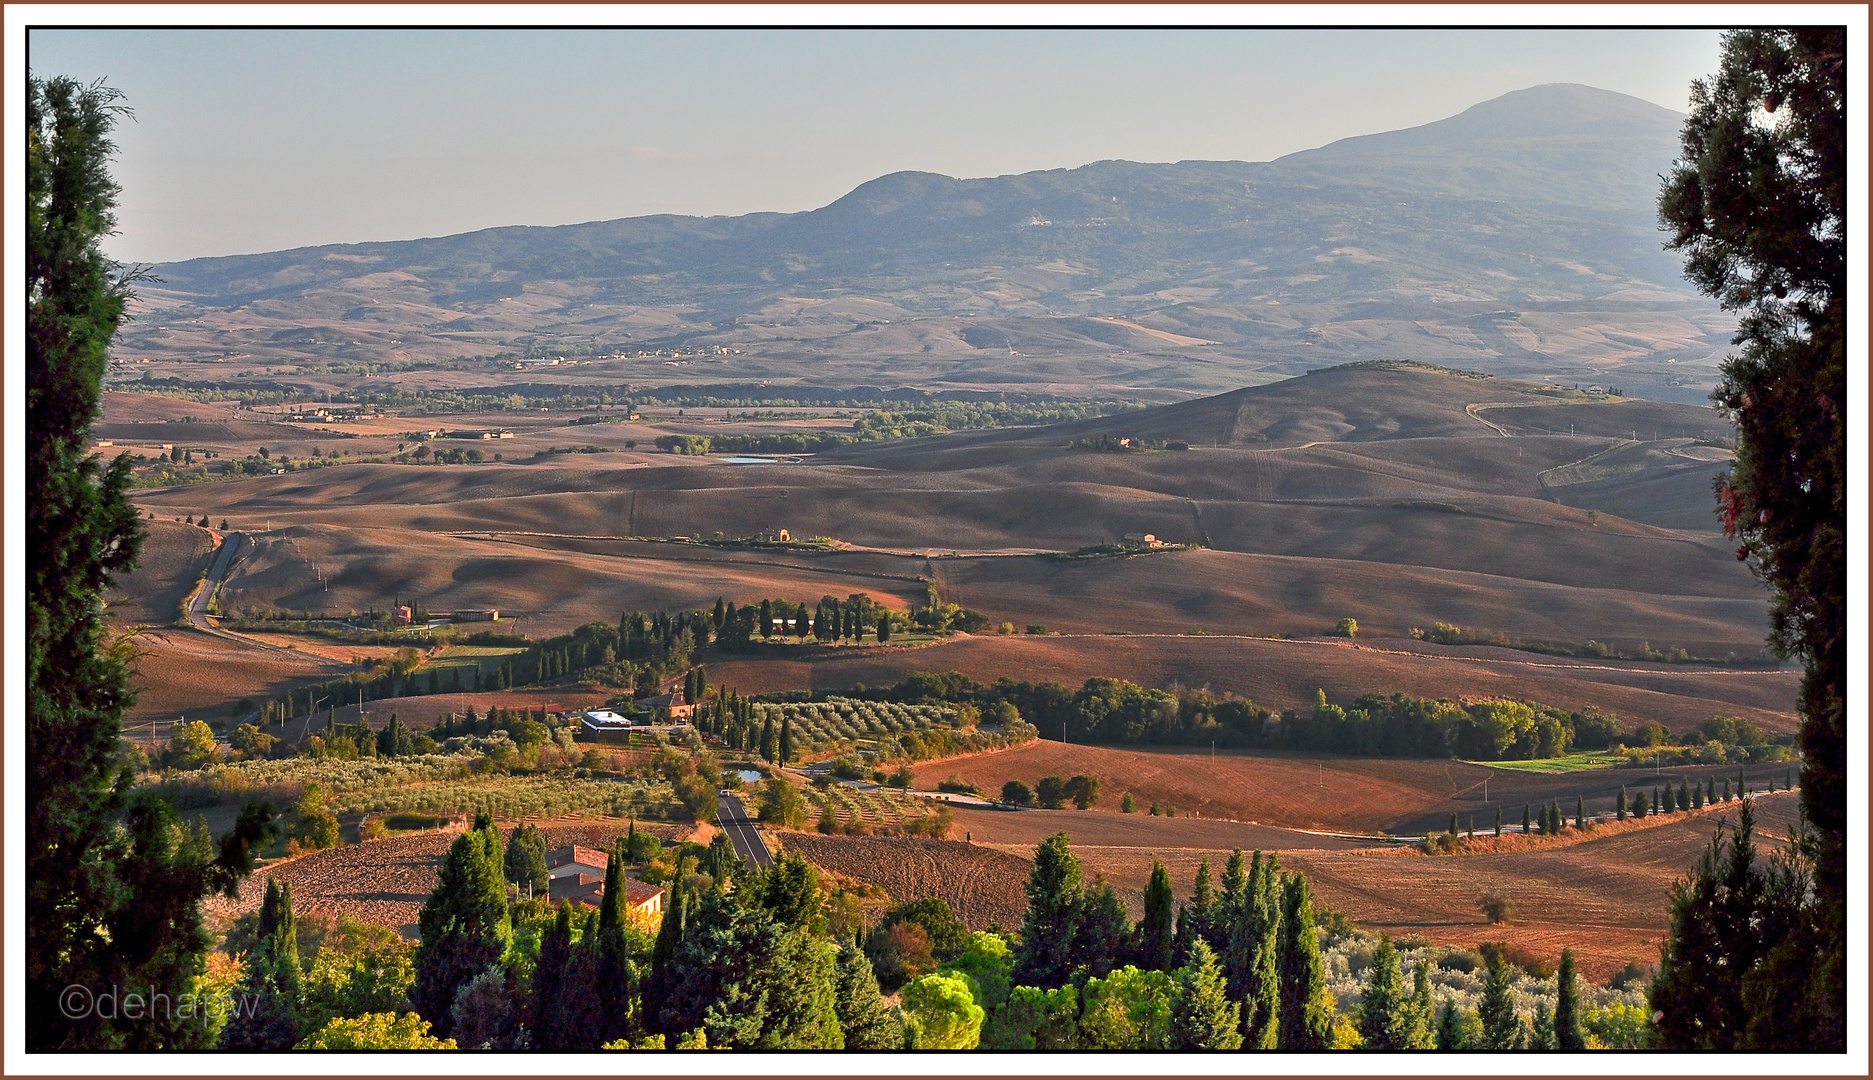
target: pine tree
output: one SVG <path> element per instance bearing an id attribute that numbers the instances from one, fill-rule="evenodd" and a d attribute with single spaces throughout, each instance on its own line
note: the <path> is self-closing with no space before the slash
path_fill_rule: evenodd
<path id="1" fill-rule="evenodd" d="M 1523 1037 L 1527 1049 L 1545 1051 L 1558 1049 L 1553 1015 L 1546 1001 L 1538 1001 L 1534 1010 L 1532 1026 Z"/>
<path id="2" fill-rule="evenodd" d="M 1366 982 L 1358 1002 L 1356 1026 L 1368 1050 L 1405 1050 L 1412 1020 L 1397 953 L 1389 937 L 1382 935 L 1368 965 Z"/>
<path id="3" fill-rule="evenodd" d="M 1422 959 L 1413 969 L 1413 992 L 1409 1005 L 1409 1021 L 1400 1035 L 1401 1046 L 1406 1049 L 1435 1049 L 1435 1018 L 1430 979 L 1430 963 Z"/>
<path id="4" fill-rule="evenodd" d="M 1161 862 L 1155 862 L 1145 893 L 1143 917 L 1136 927 L 1134 951 L 1137 966 L 1145 970 L 1169 971 L 1174 966 L 1173 949 L 1173 895 L 1167 871 Z"/>
<path id="5" fill-rule="evenodd" d="M 1447 999 L 1439 1010 L 1435 1040 L 1435 1049 L 1442 1051 L 1458 1050 L 1466 1048 L 1461 1019 L 1453 1001 Z"/>
<path id="6" fill-rule="evenodd" d="M 1508 966 L 1497 952 L 1490 952 L 1487 958 L 1487 972 L 1478 1007 L 1479 1017 L 1482 1023 L 1481 1050 L 1513 1050 L 1522 1030 L 1512 996 Z"/>
<path id="7" fill-rule="evenodd" d="M 1082 905 L 1082 882 L 1079 862 L 1071 853 L 1066 833 L 1057 833 L 1043 841 L 1036 851 L 1035 861 L 1026 890 L 1030 905 L 1023 924 L 1021 942 L 1015 954 L 1014 984 L 1049 989 L 1064 985 L 1071 974 L 1074 959 L 1072 949 L 1078 935 Z"/>
<path id="8" fill-rule="evenodd" d="M 1280 955 L 1279 1033 L 1278 1044 L 1282 1050 L 1306 1051 L 1324 1049 L 1329 1044 L 1332 1012 L 1328 1001 L 1318 942 L 1318 932 L 1306 878 L 1297 873 L 1285 876 Z"/>
<path id="9" fill-rule="evenodd" d="M 1243 1039 L 1240 1028 L 1240 1006 L 1228 997 L 1226 983 L 1212 951 L 1202 937 L 1194 937 L 1185 967 L 1176 973 L 1176 987 L 1171 1006 L 1170 1030 L 1172 1047 L 1181 1050 L 1234 1050 L 1242 1048 Z"/>
<path id="10" fill-rule="evenodd" d="M 837 962 L 835 1009 L 843 1035 L 844 1049 L 882 1051 L 902 1049 L 906 1030 L 901 1016 L 886 1003 L 880 991 L 871 962 L 851 941 L 841 943 Z"/>
<path id="11" fill-rule="evenodd" d="M 1557 1000 L 1554 1013 L 1554 1025 L 1556 1045 L 1561 1050 L 1581 1050 L 1587 1048 L 1580 1024 L 1580 996 L 1573 951 L 1563 948 L 1557 980 Z"/>

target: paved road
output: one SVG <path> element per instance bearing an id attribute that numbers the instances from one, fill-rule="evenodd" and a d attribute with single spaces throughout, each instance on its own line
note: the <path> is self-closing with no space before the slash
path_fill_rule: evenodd
<path id="1" fill-rule="evenodd" d="M 773 865 L 773 857 L 761 838 L 753 821 L 749 818 L 741 801 L 738 796 L 724 792 L 719 794 L 717 824 L 728 836 L 738 856 L 757 868 L 765 868 Z"/>
<path id="2" fill-rule="evenodd" d="M 242 533 L 229 532 L 225 534 L 202 587 L 191 602 L 188 611 L 190 623 L 198 630 L 213 632 L 215 628 L 207 622 L 207 609 L 210 601 L 245 539 Z"/>

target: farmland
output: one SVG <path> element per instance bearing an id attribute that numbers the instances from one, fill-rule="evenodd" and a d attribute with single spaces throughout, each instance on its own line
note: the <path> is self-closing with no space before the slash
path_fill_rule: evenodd
<path id="1" fill-rule="evenodd" d="M 639 419 L 556 407 L 313 426 L 257 410 L 109 395 L 107 415 L 124 437 L 183 427 L 229 458 L 265 445 L 305 465 L 290 472 L 143 491 L 137 504 L 153 516 L 146 568 L 121 582 L 111 610 L 122 625 L 168 618 L 208 557 L 208 531 L 167 520 L 206 514 L 256 538 L 221 593 L 232 614 L 382 612 L 399 600 L 437 609 L 501 608 L 504 633 L 540 639 L 631 611 L 706 612 L 717 603 L 864 596 L 902 621 L 932 594 L 980 616 L 980 631 L 838 644 L 801 640 L 691 651 L 713 686 L 782 699 L 750 702 L 752 729 L 785 724 L 802 761 L 862 750 L 887 765 L 911 738 L 944 735 L 961 754 L 916 764 L 919 788 L 953 776 L 995 794 L 1007 780 L 1096 775 L 1103 794 L 1089 811 L 934 810 L 917 792 L 806 786 L 806 830 L 780 834 L 786 847 L 901 898 L 943 894 L 976 924 L 1018 922 L 1026 854 L 1057 829 L 1136 906 L 1153 859 L 1165 859 L 1181 894 L 1202 857 L 1261 847 L 1316 878 L 1318 895 L 1362 925 L 1460 945 L 1506 937 L 1550 953 L 1569 943 L 1601 975 L 1654 954 L 1668 884 L 1702 848 L 1715 810 L 1558 840 L 1516 837 L 1435 859 L 1375 839 L 1444 830 L 1452 814 L 1486 832 L 1550 801 L 1609 812 L 1620 789 L 1744 773 L 1758 790 L 1786 764 L 1639 767 L 1579 756 L 1518 766 L 1171 746 L 1068 746 L 1055 730 L 1017 747 L 998 746 L 950 705 L 870 700 L 919 671 L 1079 685 L 1094 676 L 1242 698 L 1276 712 L 1377 693 L 1472 701 L 1507 698 L 1617 715 L 1625 731 L 1651 720 L 1682 736 L 1713 716 L 1741 717 L 1771 736 L 1794 731 L 1798 672 L 1762 659 L 1767 600 L 1708 515 L 1709 477 L 1727 456 L 1723 419 L 1695 406 L 1586 400 L 1549 387 L 1385 364 L 1332 370 L 1171 405 L 1058 423 L 854 444 L 764 465 L 653 451 L 654 438 L 830 431 L 831 417 L 802 410 L 762 418 L 645 406 Z M 396 644 L 358 645 L 257 630 L 281 650 L 164 630 L 140 676 L 139 721 L 203 715 L 225 728 L 250 704 L 392 659 Z M 573 813 L 654 816 L 672 805 L 668 787 L 575 777 L 474 775 L 444 772 L 353 787 L 332 777 L 333 806 L 345 813 L 489 811 L 507 820 Z M 418 722 L 492 708 L 589 708 L 622 689 L 564 678 L 514 690 L 405 696 L 338 708 L 336 722 Z M 426 426 L 513 429 L 479 464 L 434 465 L 398 433 Z M 493 672 L 521 646 L 453 644 L 422 656 L 417 678 Z M 1188 548 L 1140 558 L 1051 559 L 1146 532 Z M 1517 918 L 1486 925 L 1474 903 L 1485 887 L 1517 896 Z M 1101 454 L 1070 448 L 1125 438 L 1193 449 Z M 835 542 L 809 547 L 736 542 L 781 527 Z M 338 852 L 294 860 L 295 873 L 357 874 Z M 301 741 L 315 724 L 295 719 L 274 732 Z M 257 771 L 251 789 L 287 791 Z M 1356 637 L 1328 633 L 1350 617 Z"/>

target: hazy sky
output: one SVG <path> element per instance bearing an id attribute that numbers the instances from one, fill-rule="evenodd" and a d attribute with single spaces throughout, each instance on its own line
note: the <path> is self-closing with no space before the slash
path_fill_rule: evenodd
<path id="1" fill-rule="evenodd" d="M 1098 160 L 1268 159 L 1342 137 L 1424 124 L 1512 90 L 1547 82 L 1581 82 L 1684 111 L 1689 82 L 1716 68 L 1716 31 L 1317 31 L 527 31 L 341 30 L 299 31 L 33 30 L 27 41 L 32 73 L 108 79 L 136 112 L 119 130 L 120 232 L 108 248 L 119 259 L 150 262 L 319 244 L 434 236 L 505 224 L 559 224 L 653 213 L 722 214 L 813 209 L 882 174 L 913 168 L 969 178 L 1075 166 Z"/>

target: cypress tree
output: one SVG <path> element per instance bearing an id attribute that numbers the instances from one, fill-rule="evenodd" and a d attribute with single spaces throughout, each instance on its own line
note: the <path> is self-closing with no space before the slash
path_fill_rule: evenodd
<path id="1" fill-rule="evenodd" d="M 1671 813 L 1677 810 L 1674 790 L 1671 785 L 1667 784 L 1661 790 L 1660 812 L 1665 813 Z"/>
<path id="2" fill-rule="evenodd" d="M 760 746 L 760 754 L 767 761 L 773 762 L 777 754 L 777 748 L 775 731 L 771 714 L 764 714 L 761 731 Z"/>
<path id="3" fill-rule="evenodd" d="M 1282 928 L 1281 878 L 1276 857 L 1272 852 L 1264 858 L 1258 852 L 1256 862 L 1259 872 L 1251 871 L 1248 931 L 1252 949 L 1244 992 L 1243 1019 L 1246 1036 L 1244 1046 L 1250 1049 L 1273 1049 L 1278 1042 L 1281 987 L 1280 951 Z"/>
<path id="4" fill-rule="evenodd" d="M 889 618 L 888 614 L 880 614 L 876 628 L 876 638 L 879 643 L 884 643 L 889 641 L 891 634 Z"/>
<path id="5" fill-rule="evenodd" d="M 451 1011 L 456 991 L 504 954 L 511 932 L 503 873 L 502 848 L 493 824 L 478 816 L 476 827 L 456 838 L 445 859 L 437 885 L 425 903 L 419 918 L 421 943 L 415 955 L 415 981 L 408 994 L 417 1012 L 431 1023 L 439 1038 L 447 1038 L 453 1027 Z"/>
<path id="6" fill-rule="evenodd" d="M 1634 799 L 1633 808 L 1634 816 L 1643 820 L 1648 814 L 1650 809 L 1646 793 L 1642 790 Z"/>
<path id="7" fill-rule="evenodd" d="M 793 756 L 791 728 L 791 712 L 783 713 L 779 736 L 778 749 L 778 759 L 781 764 L 789 764 Z"/>
<path id="8" fill-rule="evenodd" d="M 560 1027 L 560 1019 L 566 1015 L 562 992 L 571 955 L 571 902 L 558 904 L 553 926 L 542 938 L 533 980 L 533 1008 L 530 1028 L 533 1050 L 571 1050 L 572 1044 Z"/>
<path id="9" fill-rule="evenodd" d="M 1502 818 L 1501 807 L 1495 808 L 1495 824 L 1494 828 L 1495 836 L 1500 837 L 1502 834 Z"/>
<path id="10" fill-rule="evenodd" d="M 1167 871 L 1160 860 L 1155 862 L 1144 897 L 1144 914 L 1135 931 L 1135 951 L 1137 967 L 1146 970 L 1169 971 L 1173 966 L 1173 895 Z"/>
<path id="11" fill-rule="evenodd" d="M 1622 785 L 1619 791 L 1616 802 L 1616 819 L 1622 822 L 1627 819 L 1629 810 L 1628 796 L 1626 786 Z"/>
<path id="12" fill-rule="evenodd" d="M 241 985 L 242 995 L 251 995 L 252 1007 L 235 1013 L 222 1033 L 222 1047 L 235 1050 L 261 1051 L 290 1049 L 301 1037 L 302 974 L 290 882 L 269 877 L 258 919 L 257 942 L 248 955 Z"/>
<path id="13" fill-rule="evenodd" d="M 1329 1043 L 1332 1014 L 1327 998 L 1314 914 L 1306 878 L 1297 873 L 1285 876 L 1281 928 L 1278 1045 L 1283 1050 L 1306 1051 L 1325 1049 Z"/>
<path id="14" fill-rule="evenodd" d="M 1448 835 L 1454 839 L 1459 834 L 1458 819 L 1457 813 L 1453 812 L 1450 816 L 1448 831 Z"/>
<path id="15" fill-rule="evenodd" d="M 1215 938 L 1218 900 L 1212 881 L 1210 862 L 1207 854 L 1201 862 L 1196 874 L 1188 908 L 1190 933 L 1191 938 L 1205 940 L 1211 947 L 1211 953 L 1215 952 Z M 1188 943 L 1182 958 L 1188 961 Z"/>
<path id="16" fill-rule="evenodd" d="M 1722 801 L 1726 803 L 1732 800 L 1733 796 L 1732 791 L 1731 781 L 1726 777 L 1723 782 L 1722 795 Z"/>
<path id="17" fill-rule="evenodd" d="M 1585 829 L 1584 808 L 1584 798 L 1577 796 L 1577 804 L 1574 824 L 1576 829 Z"/>
<path id="18" fill-rule="evenodd" d="M 1172 1001 L 1170 1030 L 1172 1047 L 1181 1050 L 1235 1050 L 1242 1048 L 1243 1038 L 1240 1028 L 1240 1006 L 1228 997 L 1225 979 L 1212 951 L 1201 936 L 1193 938 L 1188 962 L 1176 975 L 1176 987 Z"/>
<path id="19" fill-rule="evenodd" d="M 1573 951 L 1563 948 L 1557 980 L 1557 1000 L 1554 1013 L 1554 1028 L 1557 1048 L 1563 1050 L 1581 1050 L 1587 1048 L 1580 1026 L 1580 996 Z"/>
<path id="20" fill-rule="evenodd" d="M 649 973 L 642 986 L 642 1015 L 648 1020 L 659 1016 L 682 980 L 679 958 L 688 929 L 688 912 L 689 891 L 679 884 L 673 884 L 669 894 L 669 906 L 666 910 L 652 952 Z"/>
<path id="21" fill-rule="evenodd" d="M 1687 781 L 1681 779 L 1678 791 L 1678 808 L 1681 812 L 1688 811 L 1691 807 L 1689 796 L 1689 786 Z"/>
<path id="22" fill-rule="evenodd" d="M 1522 832 L 1527 835 L 1531 830 L 1531 825 L 1530 806 L 1525 803 L 1522 819 Z"/>
<path id="23" fill-rule="evenodd" d="M 771 600 L 765 599 L 760 604 L 758 617 L 759 621 L 759 631 L 762 638 L 771 638 L 773 633 L 773 620 L 774 608 Z"/>

